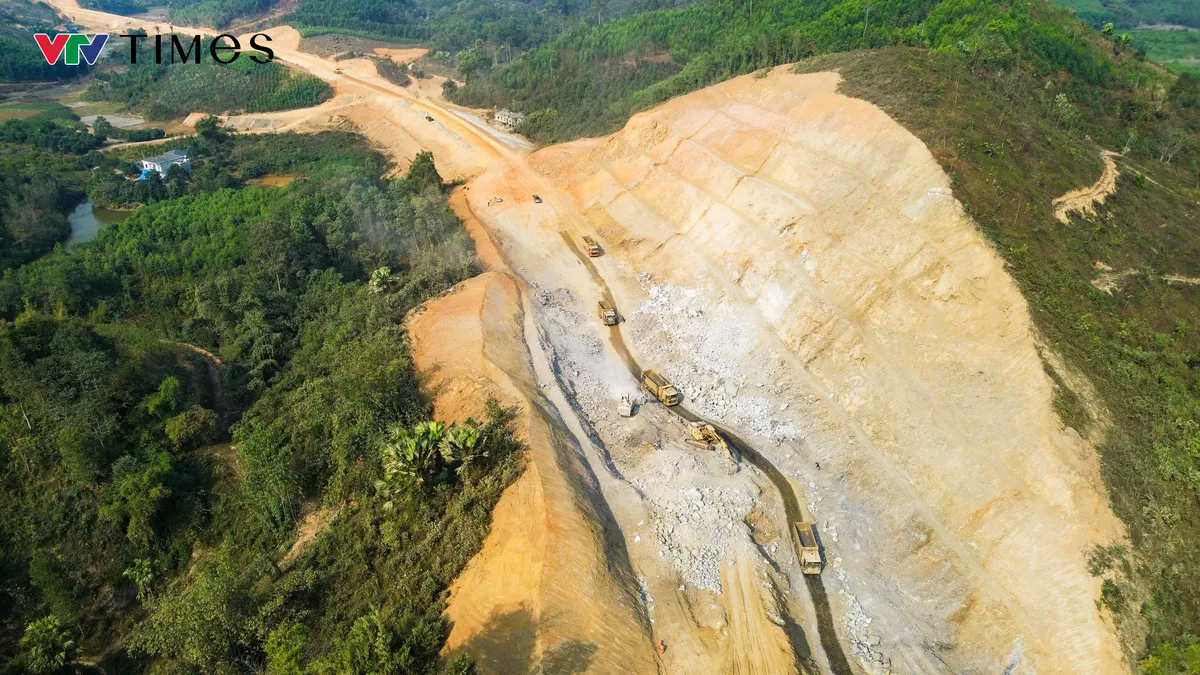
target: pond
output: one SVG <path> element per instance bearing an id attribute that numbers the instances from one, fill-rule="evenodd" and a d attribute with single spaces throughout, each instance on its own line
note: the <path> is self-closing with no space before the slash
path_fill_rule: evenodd
<path id="1" fill-rule="evenodd" d="M 66 243 L 70 245 L 87 241 L 95 237 L 102 226 L 121 222 L 132 212 L 126 211 L 118 211 L 94 206 L 90 200 L 86 200 L 75 208 L 68 218 L 71 228 L 71 233 Z"/>

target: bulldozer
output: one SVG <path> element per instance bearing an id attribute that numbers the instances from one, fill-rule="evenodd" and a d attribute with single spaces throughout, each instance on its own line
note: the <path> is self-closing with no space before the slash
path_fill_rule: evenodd
<path id="1" fill-rule="evenodd" d="M 614 326 L 618 324 L 619 318 L 615 307 L 607 301 L 602 300 L 598 302 L 598 313 L 604 324 L 608 326 Z"/>
<path id="2" fill-rule="evenodd" d="M 666 406 L 671 406 L 678 405 L 682 398 L 677 388 L 665 378 L 652 369 L 646 369 L 642 375 L 642 381 L 651 394 Z"/>
<path id="3" fill-rule="evenodd" d="M 811 522 L 802 521 L 794 523 L 798 551 L 800 558 L 802 572 L 807 575 L 818 575 L 822 573 L 823 563 L 819 545 Z"/>
<path id="4" fill-rule="evenodd" d="M 689 423 L 688 427 L 692 438 L 685 440 L 689 445 L 703 449 L 723 452 L 729 460 L 736 465 L 739 459 L 735 451 L 718 431 L 711 424 L 699 421 Z"/>

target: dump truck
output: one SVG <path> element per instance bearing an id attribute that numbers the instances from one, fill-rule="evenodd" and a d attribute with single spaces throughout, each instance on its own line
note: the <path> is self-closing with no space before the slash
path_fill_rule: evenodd
<path id="1" fill-rule="evenodd" d="M 598 313 L 604 324 L 610 326 L 618 325 L 619 318 L 615 308 L 613 305 L 603 300 L 598 302 Z"/>
<path id="2" fill-rule="evenodd" d="M 643 372 L 642 379 L 643 383 L 653 396 L 665 405 L 672 406 L 679 404 L 681 400 L 681 396 L 675 386 L 671 384 L 668 380 L 653 370 L 648 369 Z"/>
<path id="3" fill-rule="evenodd" d="M 583 241 L 586 252 L 589 257 L 597 257 L 601 255 L 602 251 L 598 243 L 590 236 L 583 236 Z"/>
<path id="4" fill-rule="evenodd" d="M 809 575 L 821 575 L 823 565 L 819 545 L 816 538 L 812 523 L 801 521 L 795 523 L 796 539 L 803 573 Z"/>
<path id="5" fill-rule="evenodd" d="M 738 462 L 738 458 L 733 449 L 721 434 L 717 431 L 713 425 L 706 422 L 697 421 L 688 423 L 689 430 L 692 438 L 685 441 L 698 448 L 722 452 L 736 465 Z"/>

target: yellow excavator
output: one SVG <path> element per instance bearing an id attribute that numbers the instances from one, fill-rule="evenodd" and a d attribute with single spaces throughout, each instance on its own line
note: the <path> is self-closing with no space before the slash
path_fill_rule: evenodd
<path id="1" fill-rule="evenodd" d="M 735 451 L 718 431 L 709 423 L 699 421 L 689 423 L 688 427 L 692 438 L 685 440 L 689 444 L 702 449 L 718 451 L 722 452 L 736 465 L 739 460 Z"/>

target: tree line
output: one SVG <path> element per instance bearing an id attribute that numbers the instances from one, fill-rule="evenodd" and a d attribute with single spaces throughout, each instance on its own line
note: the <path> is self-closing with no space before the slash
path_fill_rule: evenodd
<path id="1" fill-rule="evenodd" d="M 449 629 L 441 615 L 447 588 L 487 533 L 490 508 L 519 470 L 505 412 L 492 405 L 486 418 L 449 430 L 428 424 L 430 406 L 420 396 L 401 321 L 408 309 L 477 271 L 472 244 L 446 202 L 442 181 L 428 153 L 416 158 L 404 179 L 384 180 L 387 164 L 358 137 L 342 133 L 235 138 L 204 124 L 205 135 L 188 140 L 198 168 L 180 193 L 152 201 L 91 241 L 9 271 L 0 281 L 0 649 L 0 672 L 50 672 L 87 654 L 108 669 L 162 672 L 470 673 L 471 663 L 438 656 Z M 324 503 L 337 510 L 331 526 L 294 560 L 281 555 L 303 513 Z M 229 186 L 223 176 L 237 180 L 230 157 L 256 158 L 252 173 L 302 170 L 308 175 L 286 187 Z"/>
<path id="2" fill-rule="evenodd" d="M 119 70 L 107 70 L 97 74 L 95 82 L 89 86 L 85 94 L 85 99 L 121 102 L 143 112 L 147 119 L 160 120 L 181 117 L 192 112 L 263 112 L 313 106 L 329 98 L 333 90 L 320 79 L 306 73 L 296 72 L 276 62 L 259 63 L 247 58 L 241 58 L 227 65 L 209 61 L 186 64 L 157 64 L 147 59 Z M 207 53 L 211 40 L 202 42 L 201 51 Z"/>

